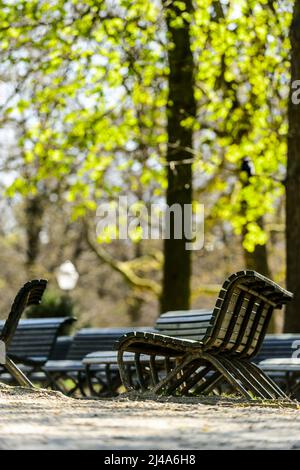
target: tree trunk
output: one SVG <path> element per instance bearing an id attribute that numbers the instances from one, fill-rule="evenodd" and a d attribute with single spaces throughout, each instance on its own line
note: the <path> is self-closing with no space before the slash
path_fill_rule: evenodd
<path id="1" fill-rule="evenodd" d="M 294 92 L 291 85 L 289 103 L 288 116 L 289 122 L 287 176 L 286 185 L 286 252 L 287 288 L 294 293 L 294 300 L 287 307 L 284 328 L 284 332 L 296 333 L 300 332 L 300 104 L 293 103 L 292 98 Z M 293 18 L 290 32 L 291 46 L 291 83 L 300 79 L 300 0 L 296 0 L 294 5 Z"/>
<path id="2" fill-rule="evenodd" d="M 244 256 L 244 260 L 246 269 L 255 271 L 269 278 L 270 278 L 270 271 L 268 262 L 267 249 L 266 245 L 256 245 L 253 252 L 249 252 L 243 248 Z M 262 218 L 256 223 L 263 229 L 263 220 Z M 245 229 L 243 235 L 245 235 Z"/>
<path id="3" fill-rule="evenodd" d="M 265 243 L 265 245 L 256 245 L 253 252 L 249 252 L 245 249 L 243 249 L 244 256 L 245 268 L 249 270 L 253 270 L 269 278 L 271 278 L 270 268 L 269 268 L 267 247 Z M 276 312 L 274 312 L 271 318 L 270 323 L 268 329 L 268 333 L 276 333 L 278 329 L 277 326 Z M 261 228 L 263 228 L 263 218 L 257 221 Z"/>
<path id="4" fill-rule="evenodd" d="M 26 251 L 26 266 L 29 277 L 34 275 L 34 268 L 39 254 L 40 248 L 40 235 L 42 228 L 42 221 L 44 210 L 42 199 L 39 195 L 35 196 L 29 196 L 26 201 L 25 209 L 26 223 L 25 229 L 26 229 L 27 246 Z"/>
<path id="5" fill-rule="evenodd" d="M 172 20 L 179 17 L 181 12 L 172 2 L 163 1 L 168 33 L 168 43 L 173 45 L 168 50 L 168 58 L 170 71 L 168 80 L 169 92 L 167 110 L 167 125 L 168 139 L 167 162 L 174 162 L 192 158 L 190 150 L 193 145 L 193 131 L 191 127 L 183 127 L 180 122 L 188 118 L 194 118 L 196 113 L 196 107 L 194 95 L 194 61 L 191 49 L 190 28 L 189 22 L 184 20 L 181 26 L 174 26 Z M 191 252 L 186 249 L 186 240 L 183 234 L 180 240 L 174 238 L 174 219 L 172 218 L 170 225 L 170 239 L 164 239 L 164 255 L 163 286 L 161 300 L 161 311 L 188 309 L 190 305 Z M 191 164 L 169 164 L 167 172 L 168 185 L 166 197 L 166 201 L 169 208 L 174 204 L 178 204 L 181 208 L 183 213 L 184 205 L 192 203 L 192 171 Z M 192 0 L 184 0 L 185 12 L 192 13 Z"/>
<path id="6" fill-rule="evenodd" d="M 270 273 L 268 263 L 267 254 L 267 250 L 266 245 L 256 245 L 256 246 L 253 252 L 249 252 L 246 250 L 244 250 L 244 254 L 245 266 L 247 270 L 253 270 L 269 278 L 270 278 Z"/>

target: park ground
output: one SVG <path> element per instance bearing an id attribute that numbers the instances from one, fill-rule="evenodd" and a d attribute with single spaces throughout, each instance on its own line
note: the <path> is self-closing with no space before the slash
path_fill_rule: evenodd
<path id="1" fill-rule="evenodd" d="M 262 403 L 255 403 L 250 405 L 227 398 L 221 399 L 172 399 L 164 398 L 157 400 L 149 398 L 145 400 L 126 396 L 119 399 L 93 400 L 72 399 L 55 392 L 35 391 L 1 385 L 0 390 L 0 449 L 118 449 L 122 450 L 139 449 L 161 450 L 166 449 L 300 449 L 300 411 L 296 405 L 288 406 Z"/>

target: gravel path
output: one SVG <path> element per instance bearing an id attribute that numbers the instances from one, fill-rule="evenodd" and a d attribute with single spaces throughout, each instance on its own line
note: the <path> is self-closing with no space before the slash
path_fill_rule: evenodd
<path id="1" fill-rule="evenodd" d="M 275 406 L 271 404 L 245 406 L 241 403 L 227 399 L 217 401 L 213 399 L 191 399 L 187 400 L 179 399 L 143 400 L 125 397 L 118 400 L 81 400 L 69 399 L 56 392 L 34 391 L 26 390 L 16 387 L 0 386 L 0 449 L 153 449 L 157 450 L 164 449 L 300 449 L 300 412 L 296 406 L 288 408 Z"/>

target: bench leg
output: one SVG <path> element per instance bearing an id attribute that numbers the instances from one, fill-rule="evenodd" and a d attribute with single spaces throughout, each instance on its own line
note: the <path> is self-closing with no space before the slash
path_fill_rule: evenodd
<path id="1" fill-rule="evenodd" d="M 166 388 L 167 391 L 171 390 L 171 392 L 174 388 L 172 385 L 172 381 L 175 379 L 177 375 L 182 375 L 184 370 L 190 363 L 195 361 L 195 356 L 191 357 L 190 355 L 186 355 L 181 359 L 177 366 L 176 366 L 168 373 L 166 377 L 159 382 L 152 390 L 154 393 L 159 394 Z M 176 382 L 176 386 L 175 388 L 183 381 L 179 379 L 180 380 Z"/>
<path id="2" fill-rule="evenodd" d="M 248 383 L 246 379 L 242 380 L 243 377 L 229 364 L 225 361 L 220 360 L 216 357 L 206 353 L 199 356 L 189 355 L 184 356 L 177 366 L 161 381 L 151 390 L 155 393 L 161 393 L 164 389 L 168 392 L 174 391 L 188 376 L 188 372 L 185 374 L 185 370 L 193 373 L 199 366 L 199 361 L 204 360 L 211 364 L 217 373 L 213 375 L 213 379 L 203 386 L 197 387 L 204 392 L 215 387 L 215 385 L 221 381 L 221 375 L 232 385 L 234 389 L 240 392 L 246 399 L 251 400 L 252 396 L 249 391 Z M 189 367 L 193 364 L 195 364 L 193 370 Z"/>
<path id="3" fill-rule="evenodd" d="M 231 368 L 229 369 L 227 363 L 225 366 L 219 359 L 221 358 L 208 354 L 209 353 L 204 353 L 202 357 L 212 364 L 217 371 L 219 371 L 232 386 L 234 389 L 239 391 L 246 399 L 251 400 L 252 400 L 252 396 L 251 395 L 240 381 L 236 378 L 234 373 L 232 372 Z"/>
<path id="4" fill-rule="evenodd" d="M 232 358 L 228 359 L 229 358 L 221 358 L 228 367 L 232 367 L 233 371 L 244 385 L 246 387 L 253 393 L 256 397 L 264 399 L 273 399 L 277 397 L 274 391 L 270 391 L 269 387 L 264 386 L 251 371 L 249 367 L 248 370 L 243 363 Z"/>
<path id="5" fill-rule="evenodd" d="M 118 353 L 118 364 L 120 375 L 121 380 L 127 391 L 135 390 L 134 384 L 133 384 L 130 365 L 126 365 L 126 364 L 123 358 L 125 351 L 119 350 Z"/>
<path id="6" fill-rule="evenodd" d="M 26 387 L 34 388 L 34 386 L 31 382 L 26 376 L 16 365 L 7 355 L 6 360 L 5 367 L 8 371 L 16 380 L 19 384 L 20 385 Z"/>
<path id="7" fill-rule="evenodd" d="M 107 364 L 105 366 L 106 385 L 109 394 L 110 393 L 112 395 L 114 394 L 113 385 L 112 373 L 111 372 L 110 366 L 111 365 Z M 103 383 L 103 388 L 105 388 L 104 384 Z"/>
<path id="8" fill-rule="evenodd" d="M 146 388 L 146 383 L 143 374 L 143 370 L 140 361 L 140 353 L 135 353 L 134 357 L 136 373 L 137 375 L 138 384 L 141 390 L 141 391 L 145 391 L 147 387 Z"/>
<path id="9" fill-rule="evenodd" d="M 196 395 L 198 394 L 202 394 L 206 395 L 215 389 L 216 387 L 219 383 L 224 381 L 224 377 L 223 376 L 219 371 L 215 371 L 209 378 L 197 386 L 194 391 Z"/>
<path id="10" fill-rule="evenodd" d="M 272 391 L 276 393 L 276 397 L 278 398 L 289 399 L 288 397 L 280 387 L 257 366 L 251 362 L 247 362 L 247 367 L 251 370 L 253 374 L 257 376 L 262 383 Z"/>
<path id="11" fill-rule="evenodd" d="M 60 379 L 60 375 L 54 374 L 56 373 L 51 373 L 47 371 L 44 370 L 44 372 L 48 380 L 48 381 L 45 385 L 46 388 L 50 387 L 53 390 L 58 391 L 64 394 L 66 393 L 66 390 L 59 386 L 58 381 Z"/>
<path id="12" fill-rule="evenodd" d="M 159 378 L 157 369 L 155 359 L 155 355 L 151 355 L 149 360 L 150 370 L 152 385 L 154 386 L 159 382 Z"/>
<path id="13" fill-rule="evenodd" d="M 187 380 L 199 367 L 199 359 L 195 359 L 194 361 L 189 362 L 189 363 L 186 367 L 182 367 L 181 371 L 179 372 L 177 376 L 166 389 L 167 394 L 171 394 L 177 390 L 179 388 L 181 395 L 185 385 L 183 384 L 185 384 Z"/>
<path id="14" fill-rule="evenodd" d="M 73 381 L 74 385 L 72 388 L 70 388 L 64 392 L 67 396 L 73 396 L 74 393 L 79 390 L 79 391 L 84 398 L 86 395 L 84 388 L 84 386 L 86 383 L 86 378 L 84 374 L 80 371 L 76 372 L 72 373 L 73 372 L 65 373 L 59 377 L 67 379 Z"/>
<path id="15" fill-rule="evenodd" d="M 184 386 L 181 390 L 182 394 L 187 395 L 190 390 L 200 382 L 203 383 L 204 380 L 205 382 L 205 376 L 212 370 L 212 366 L 209 364 L 201 369 L 201 370 L 187 379 Z"/>
<path id="16" fill-rule="evenodd" d="M 78 388 L 83 397 L 85 397 L 87 396 L 84 386 L 85 388 L 86 382 L 87 384 L 86 377 L 86 376 L 84 372 L 80 371 L 77 374 Z"/>
<path id="17" fill-rule="evenodd" d="M 96 395 L 95 391 L 93 387 L 92 378 L 92 374 L 90 369 L 90 365 L 86 365 L 85 372 L 86 370 L 86 376 L 88 388 L 91 395 L 91 396 L 95 396 Z"/>

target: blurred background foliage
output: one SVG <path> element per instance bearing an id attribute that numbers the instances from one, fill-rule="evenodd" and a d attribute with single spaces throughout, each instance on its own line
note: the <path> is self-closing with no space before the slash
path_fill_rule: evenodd
<path id="1" fill-rule="evenodd" d="M 291 0 L 199 0 L 174 2 L 145 0 L 58 0 L 54 2 L 45 0 L 0 0 L 1 158 L 1 188 L 0 261 L 1 312 L 5 312 L 13 291 L 27 276 L 47 276 L 55 286 L 57 268 L 67 259 L 71 260 L 80 275 L 77 287 L 70 294 L 77 307 L 79 322 L 100 325 L 151 324 L 159 312 L 158 301 L 161 290 L 163 247 L 161 241 L 144 241 L 138 233 L 129 240 L 95 239 L 95 210 L 100 203 L 113 201 L 118 195 L 127 195 L 130 202 L 144 201 L 148 204 L 162 202 L 168 185 L 166 154 L 170 141 L 167 130 L 170 78 L 168 56 L 174 45 L 170 37 L 170 28 L 188 31 L 193 60 L 195 115 L 178 115 L 182 128 L 192 130 L 193 145 L 184 151 L 189 154 L 193 171 L 193 199 L 205 205 L 205 247 L 192 253 L 191 303 L 192 307 L 206 307 L 212 304 L 220 283 L 227 274 L 245 267 L 254 268 L 285 284 L 284 193 L 287 148 L 290 44 L 289 35 L 293 6 Z M 51 296 L 44 306 L 59 312 L 72 311 L 73 306 Z M 277 314 L 276 330 L 282 327 L 282 315 Z"/>

